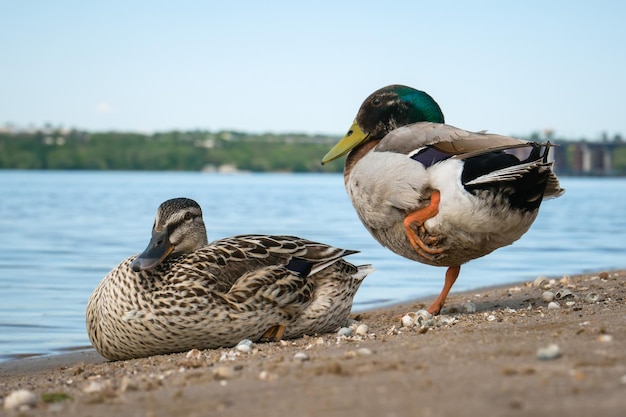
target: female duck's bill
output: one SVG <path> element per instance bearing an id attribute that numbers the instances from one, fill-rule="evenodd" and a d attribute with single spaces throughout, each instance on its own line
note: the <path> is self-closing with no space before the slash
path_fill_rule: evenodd
<path id="1" fill-rule="evenodd" d="M 153 230 L 152 233 L 152 237 L 146 249 L 133 260 L 131 264 L 132 271 L 138 272 L 153 268 L 159 264 L 171 254 L 174 249 L 174 247 L 169 240 L 169 236 L 168 229 L 166 228 L 160 232 Z"/>

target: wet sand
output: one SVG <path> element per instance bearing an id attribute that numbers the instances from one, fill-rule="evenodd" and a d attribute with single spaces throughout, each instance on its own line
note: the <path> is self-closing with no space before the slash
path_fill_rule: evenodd
<path id="1" fill-rule="evenodd" d="M 358 314 L 352 318 L 365 325 L 348 337 L 331 334 L 280 342 L 254 344 L 249 354 L 232 348 L 198 351 L 108 363 L 93 350 L 0 363 L 0 395 L 6 415 L 121 416 L 241 416 L 459 416 L 466 415 L 511 416 L 565 415 L 571 416 L 626 416 L 626 270 L 558 278 L 537 287 L 532 282 L 451 294 L 441 316 L 424 326 L 402 327 L 401 315 L 426 307 L 429 299 Z M 32 406 L 22 406 L 21 410 L 5 409 L 7 395 L 22 388 L 34 394 Z M 542 297 L 545 290 L 555 293 L 566 288 L 574 294 L 558 301 L 560 308 L 550 309 Z M 555 343 L 559 350 L 546 353 L 547 359 L 538 359 L 538 350 Z"/>

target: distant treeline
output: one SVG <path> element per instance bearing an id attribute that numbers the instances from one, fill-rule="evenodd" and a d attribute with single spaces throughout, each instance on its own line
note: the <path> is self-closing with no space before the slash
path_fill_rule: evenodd
<path id="1" fill-rule="evenodd" d="M 298 172 L 329 172 L 342 170 L 341 164 L 320 165 L 321 159 L 338 138 L 334 137 L 281 134 L 252 135 L 235 132 L 177 131 L 147 135 L 134 133 L 111 132 L 107 133 L 91 133 L 71 130 L 64 131 L 21 133 L 0 133 L 0 169 L 126 170 L 166 170 L 189 171 L 212 170 L 239 170 L 261 172 L 279 171 Z"/>
<path id="2" fill-rule="evenodd" d="M 216 132 L 200 131 L 177 131 L 149 134 L 115 132 L 95 133 L 75 130 L 43 129 L 34 131 L 0 132 L 0 169 L 118 170 L 232 171 L 236 170 L 262 172 L 340 172 L 343 167 L 341 163 L 335 162 L 322 166 L 319 161 L 340 137 L 332 136 L 293 134 L 251 134 L 229 131 Z M 548 138 L 558 145 L 556 167 L 558 173 L 568 175 L 626 175 L 626 144 L 619 135 L 611 140 L 606 139 L 590 142 Z M 537 134 L 527 139 L 542 140 Z"/>

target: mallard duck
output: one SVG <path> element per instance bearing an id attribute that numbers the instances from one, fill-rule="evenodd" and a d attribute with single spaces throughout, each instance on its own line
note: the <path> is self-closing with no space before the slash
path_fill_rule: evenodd
<path id="1" fill-rule="evenodd" d="M 233 346 L 243 339 L 255 341 L 298 337 L 304 334 L 319 334 L 336 330 L 348 318 L 354 296 L 362 281 L 373 269 L 368 265 L 356 267 L 342 258 L 357 251 L 342 249 L 292 236 L 244 235 L 227 238 L 208 243 L 200 206 L 190 198 L 175 198 L 162 203 L 158 209 L 147 249 L 137 256 L 129 257 L 108 273 L 90 297 L 86 311 L 86 323 L 89 337 L 95 349 L 107 359 L 118 360 L 191 350 Z"/>
<path id="2" fill-rule="evenodd" d="M 432 314 L 439 314 L 448 294 L 459 274 L 461 265 L 514 242 L 527 232 L 537 215 L 542 199 L 558 196 L 564 192 L 547 159 L 550 143 L 541 144 L 483 132 L 471 132 L 444 124 L 444 115 L 435 100 L 425 92 L 401 85 L 390 85 L 374 92 L 364 101 L 349 132 L 323 157 L 323 164 L 347 154 L 344 169 L 344 179 L 347 192 L 362 223 L 379 243 L 402 256 L 425 264 L 447 267 L 444 288 L 427 310 Z M 527 156 L 519 158 L 516 154 L 525 149 Z"/>

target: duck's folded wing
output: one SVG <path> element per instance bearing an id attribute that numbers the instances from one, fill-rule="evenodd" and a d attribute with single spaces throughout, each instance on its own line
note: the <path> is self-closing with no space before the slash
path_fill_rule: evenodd
<path id="1" fill-rule="evenodd" d="M 532 142 L 510 137 L 482 132 L 472 132 L 457 128 L 453 126 L 439 123 L 419 122 L 395 129 L 387 135 L 376 148 L 376 151 L 382 152 L 386 151 L 409 154 L 420 148 L 431 146 L 442 152 L 452 155 L 467 157 L 478 155 L 490 151 L 532 146 Z"/>
<path id="2" fill-rule="evenodd" d="M 542 169 L 540 168 L 550 169 L 550 164 L 539 160 L 530 162 L 511 166 L 496 170 L 480 176 L 472 180 L 465 183 L 465 185 L 473 185 L 493 183 L 514 181 L 525 176 L 537 168 Z"/>
<path id="3" fill-rule="evenodd" d="M 566 191 L 560 185 L 559 181 L 556 175 L 552 170 L 552 163 L 547 161 L 543 158 L 515 165 L 492 171 L 466 182 L 465 185 L 470 186 L 484 184 L 510 182 L 515 181 L 527 175 L 536 170 L 540 172 L 547 172 L 546 186 L 543 194 L 543 198 L 554 198 L 561 195 Z"/>

